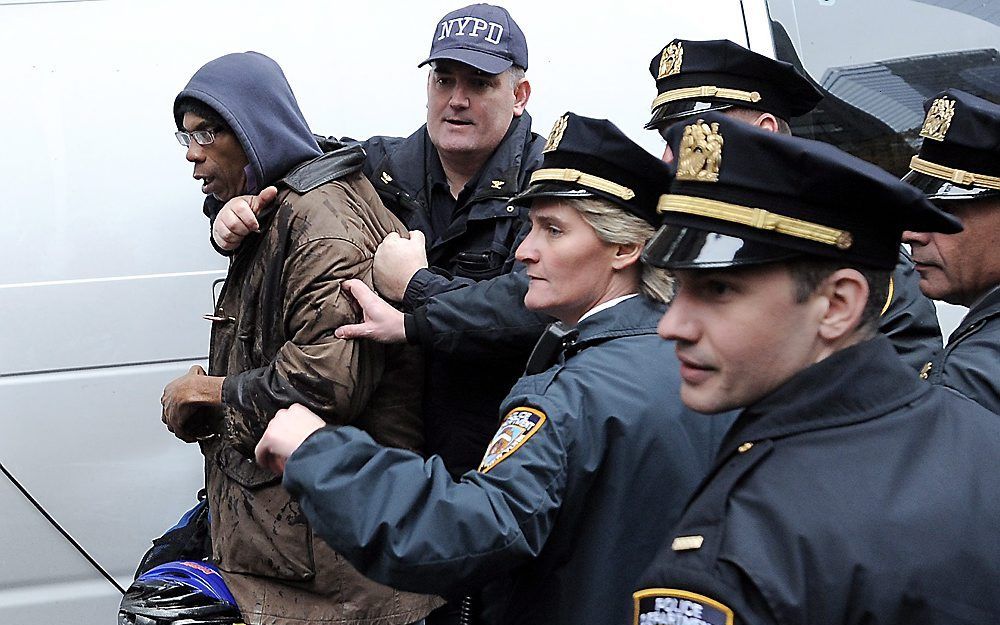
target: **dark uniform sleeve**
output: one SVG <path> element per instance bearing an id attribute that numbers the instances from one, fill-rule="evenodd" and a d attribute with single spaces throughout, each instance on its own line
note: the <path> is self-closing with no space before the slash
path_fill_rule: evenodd
<path id="1" fill-rule="evenodd" d="M 545 315 L 529 311 L 523 303 L 528 284 L 527 274 L 522 270 L 506 274 L 431 298 L 426 304 L 414 310 L 407 323 L 407 340 L 435 351 L 459 357 L 510 356 L 526 357 L 551 319 Z"/>
<path id="2" fill-rule="evenodd" d="M 880 321 L 879 330 L 890 339 L 897 353 L 906 364 L 918 371 L 942 349 L 942 338 L 935 307 L 932 301 L 922 294 L 919 288 L 919 276 L 915 271 L 913 261 L 901 247 L 897 265 L 892 277 L 891 300 Z"/>
<path id="3" fill-rule="evenodd" d="M 1000 327 L 992 332 L 982 330 L 965 337 L 947 354 L 940 376 L 935 382 L 952 389 L 971 399 L 992 412 L 1000 414 Z M 1000 320 L 995 320 L 994 324 L 1000 324 Z"/>
<path id="4" fill-rule="evenodd" d="M 289 457 L 282 482 L 299 504 L 316 532 L 367 577 L 402 590 L 449 595 L 464 587 L 478 585 L 537 555 L 545 544 L 561 504 L 567 477 L 567 444 L 556 425 L 545 419 L 533 434 L 524 438 L 515 450 L 484 472 L 469 472 L 455 483 L 437 455 L 426 461 L 415 453 L 378 446 L 368 435 L 352 427 L 328 427 L 315 432 Z"/>

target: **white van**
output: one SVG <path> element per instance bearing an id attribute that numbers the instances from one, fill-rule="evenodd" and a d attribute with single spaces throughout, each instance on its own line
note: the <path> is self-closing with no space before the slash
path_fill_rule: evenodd
<path id="1" fill-rule="evenodd" d="M 4 205 L 0 230 L 0 461 L 123 587 L 150 542 L 192 505 L 203 478 L 197 447 L 179 442 L 161 425 L 159 400 L 164 384 L 206 358 L 210 324 L 201 318 L 214 308 L 213 284 L 225 275 L 226 261 L 212 250 L 199 187 L 173 135 L 172 100 L 198 66 L 225 53 L 252 49 L 267 53 L 283 67 L 308 121 L 317 133 L 363 138 L 375 134 L 407 135 L 423 122 L 425 71 L 415 67 L 426 55 L 436 19 L 461 3 L 379 0 L 351 5 L 323 1 L 131 0 L 44 2 L 0 0 L 0 126 Z M 851 66 L 916 53 L 889 45 L 900 39 L 891 26 L 909 9 L 921 9 L 929 26 L 962 21 L 961 33 L 975 33 L 971 47 L 986 48 L 998 39 L 996 24 L 934 6 L 957 2 L 895 0 L 874 45 L 853 15 L 870 4 L 847 0 L 774 0 L 770 19 L 763 0 L 701 0 L 697 2 L 549 3 L 504 1 L 530 40 L 531 111 L 539 134 L 566 110 L 609 119 L 657 155 L 663 145 L 656 133 L 642 131 L 655 90 L 646 69 L 652 56 L 671 38 L 729 38 L 766 55 L 776 54 L 772 28 L 779 24 L 817 82 L 828 67 Z M 41 517 L 5 476 L 0 476 L 0 624 L 50 623 L 96 625 L 114 622 L 120 594 Z M 837 47 L 843 55 L 827 55 L 817 41 Z M 932 40 L 915 52 L 940 52 Z M 925 41 L 909 26 L 904 40 Z M 945 73 L 933 84 L 942 89 L 951 77 Z"/>

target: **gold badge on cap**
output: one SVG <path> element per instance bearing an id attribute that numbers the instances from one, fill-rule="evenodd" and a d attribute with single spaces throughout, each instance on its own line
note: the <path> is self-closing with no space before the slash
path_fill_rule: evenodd
<path id="1" fill-rule="evenodd" d="M 932 104 L 928 112 L 922 128 L 919 134 L 923 137 L 937 141 L 943 141 L 950 127 L 950 124 L 955 113 L 955 101 L 943 97 L 935 100 Z"/>
<path id="2" fill-rule="evenodd" d="M 668 45 L 663 51 L 659 66 L 658 80 L 679 73 L 681 69 L 683 54 L 682 42 L 675 42 Z"/>
<path id="3" fill-rule="evenodd" d="M 685 129 L 680 146 L 676 179 L 703 182 L 717 182 L 721 162 L 724 139 L 719 132 L 719 124 L 714 122 L 710 125 L 699 119 L 695 124 L 688 125 Z"/>
<path id="4" fill-rule="evenodd" d="M 553 126 L 546 143 L 541 153 L 546 153 L 556 150 L 563 136 L 568 123 L 568 115 L 564 115 L 557 120 Z"/>

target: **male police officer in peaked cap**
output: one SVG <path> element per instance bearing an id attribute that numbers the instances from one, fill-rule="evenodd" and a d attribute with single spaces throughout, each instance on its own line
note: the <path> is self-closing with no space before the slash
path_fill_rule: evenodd
<path id="1" fill-rule="evenodd" d="M 962 226 L 912 187 L 827 144 L 769 133 L 711 111 L 671 129 L 666 137 L 677 158 L 676 179 L 658 205 L 665 223 L 646 249 L 645 261 L 674 271 L 678 290 L 659 326 L 660 336 L 675 341 L 682 376 L 681 396 L 686 406 L 705 412 L 743 408 L 724 441 L 709 477 L 699 486 L 633 598 L 636 624 L 688 623 L 879 624 L 979 622 L 1000 614 L 1000 536 L 994 527 L 1000 510 L 1000 476 L 988 460 L 1000 455 L 1000 420 L 973 401 L 919 380 L 875 330 L 903 229 L 956 234 Z"/>
<path id="2" fill-rule="evenodd" d="M 570 330 L 561 350 L 544 371 L 521 378 L 503 403 L 503 421 L 478 468 L 453 481 L 440 460 L 383 448 L 357 428 L 327 428 L 300 405 L 278 415 L 258 449 L 258 463 L 284 471 L 283 482 L 326 538 L 366 575 L 401 586 L 449 594 L 465 585 L 487 582 L 489 622 L 552 625 L 621 623 L 629 617 L 629 593 L 656 552 L 662 528 L 670 526 L 707 467 L 731 417 L 697 415 L 683 410 L 678 397 L 678 366 L 672 348 L 654 334 L 671 286 L 665 271 L 638 265 L 640 253 L 658 221 L 656 201 L 669 185 L 670 168 L 628 139 L 611 122 L 567 114 L 560 118 L 550 136 L 543 166 L 534 173 L 529 188 L 514 201 L 530 204 L 532 230 L 516 251 L 531 280 L 524 305 L 556 317 Z"/>
<path id="3" fill-rule="evenodd" d="M 651 105 L 651 118 L 645 127 L 665 133 L 676 123 L 707 111 L 716 111 L 774 132 L 790 135 L 789 118 L 809 113 L 823 97 L 822 93 L 790 64 L 758 54 L 727 40 L 699 41 L 674 39 L 652 58 L 649 69 L 656 83 L 658 93 Z M 941 346 L 941 335 L 933 303 L 921 295 L 912 261 L 902 247 L 878 329 L 892 340 L 894 346 L 905 362 L 918 370 Z M 671 155 L 665 152 L 664 158 L 669 160 Z"/>
<path id="4" fill-rule="evenodd" d="M 913 157 L 910 171 L 904 179 L 923 191 L 940 207 L 958 218 L 964 224 L 964 231 L 956 234 L 911 231 L 904 233 L 904 241 L 910 243 L 917 269 L 921 276 L 920 287 L 927 296 L 971 308 L 949 339 L 945 349 L 926 365 L 920 376 L 958 391 L 996 413 L 1000 413 L 1000 241 L 1000 106 L 958 90 L 948 90 L 929 99 L 925 104 L 927 115 L 921 131 L 923 141 L 919 154 Z"/>

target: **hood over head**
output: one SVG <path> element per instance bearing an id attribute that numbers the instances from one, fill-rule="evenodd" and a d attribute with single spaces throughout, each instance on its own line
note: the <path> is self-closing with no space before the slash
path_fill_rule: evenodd
<path id="1" fill-rule="evenodd" d="M 232 53 L 208 62 L 196 72 L 174 101 L 174 119 L 180 128 L 182 117 L 178 110 L 179 101 L 188 97 L 201 101 L 217 112 L 231 128 L 241 143 L 258 182 L 257 188 L 247 190 L 254 193 L 280 179 L 297 165 L 320 155 L 321 151 L 300 110 L 291 88 L 278 64 L 267 56 L 253 51 L 242 53 Z"/>

